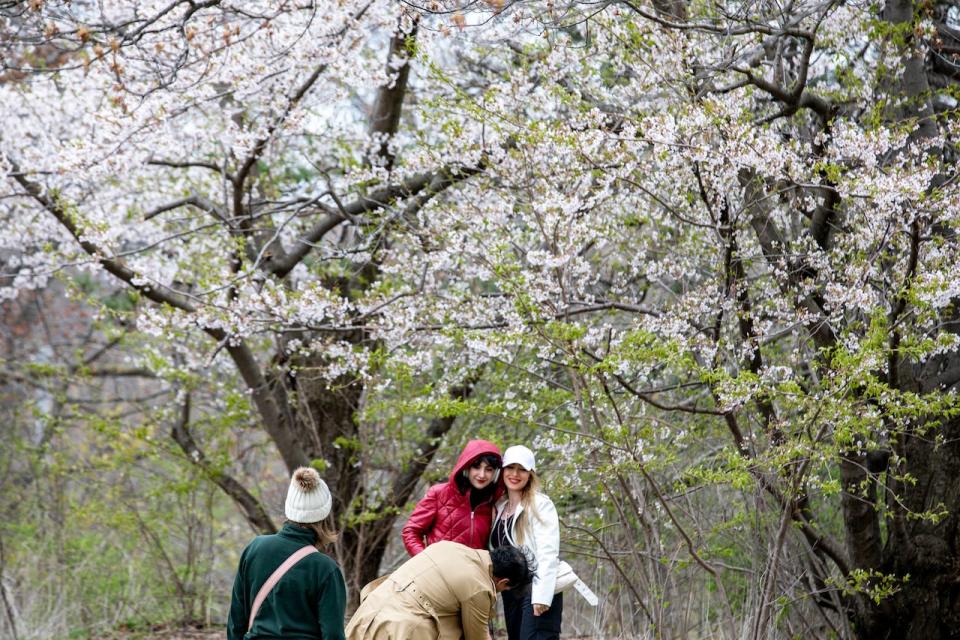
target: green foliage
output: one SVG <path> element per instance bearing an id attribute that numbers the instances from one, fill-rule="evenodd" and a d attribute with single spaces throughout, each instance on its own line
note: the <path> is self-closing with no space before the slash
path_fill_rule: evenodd
<path id="1" fill-rule="evenodd" d="M 882 600 L 890 597 L 902 590 L 904 585 L 910 581 L 910 575 L 897 576 L 890 574 L 885 574 L 875 570 L 854 569 L 846 579 L 841 581 L 833 581 L 845 594 L 864 593 L 876 604 L 880 604 Z"/>

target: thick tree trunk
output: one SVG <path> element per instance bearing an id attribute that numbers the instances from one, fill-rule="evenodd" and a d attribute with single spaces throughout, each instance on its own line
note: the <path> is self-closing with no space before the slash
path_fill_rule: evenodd
<path id="1" fill-rule="evenodd" d="M 334 552 L 347 582 L 351 610 L 355 607 L 362 587 L 380 575 L 380 565 L 389 544 L 399 512 L 412 495 L 444 437 L 454 424 L 455 416 L 435 418 L 413 443 L 413 453 L 389 480 L 391 486 L 382 502 L 374 504 L 364 500 L 365 482 L 364 470 L 356 464 L 359 448 L 365 445 L 357 413 L 361 406 L 364 384 L 358 377 L 346 376 L 333 380 L 312 376 L 308 372 L 326 368 L 322 353 L 292 363 L 299 369 L 296 376 L 276 377 L 277 391 L 282 389 L 293 426 L 309 460 L 324 460 L 327 466 L 322 474 L 333 495 L 333 512 L 341 532 Z M 463 399 L 470 395 L 479 373 L 450 390 L 450 398 Z M 354 518 L 358 509 L 364 511 L 363 518 Z M 285 385 L 278 384 L 283 378 Z"/>
<path id="2" fill-rule="evenodd" d="M 893 618 L 888 621 L 890 639 L 928 638 L 933 639 L 960 638 L 960 419 L 953 418 L 938 426 L 932 423 L 926 431 L 915 431 L 903 439 L 899 452 L 906 461 L 903 467 L 917 482 L 894 485 L 903 507 L 894 510 L 894 517 L 889 525 L 890 533 L 884 553 L 884 571 L 899 576 L 909 575 L 910 579 L 892 600 L 895 610 Z M 942 374 L 956 370 L 956 355 L 932 359 L 925 365 L 905 372 L 903 386 L 914 391 L 946 391 L 937 381 L 955 382 Z M 943 513 L 944 517 L 936 521 L 913 518 L 909 515 L 924 512 Z"/>
<path id="3" fill-rule="evenodd" d="M 858 638 L 874 640 L 943 640 L 960 638 L 960 418 L 953 417 L 940 424 L 928 422 L 893 442 L 893 450 L 902 461 L 897 467 L 891 464 L 884 492 L 891 516 L 886 519 L 886 540 L 876 569 L 884 574 L 896 576 L 900 590 L 877 605 L 865 597 L 859 599 L 858 611 L 852 615 Z M 925 364 L 911 367 L 900 366 L 899 386 L 903 389 L 920 393 L 945 392 L 956 385 L 960 376 L 960 356 L 950 354 L 928 360 Z M 937 520 L 914 517 L 923 513 L 944 514 Z M 916 481 L 902 482 L 895 478 L 906 473 Z"/>
<path id="4" fill-rule="evenodd" d="M 944 439 L 942 444 L 937 444 L 935 434 L 913 435 L 905 439 L 903 451 L 907 461 L 902 470 L 916 478 L 916 483 L 900 488 L 899 495 L 905 509 L 894 517 L 901 522 L 889 522 L 890 535 L 884 550 L 884 560 L 878 568 L 882 573 L 892 575 L 905 581 L 899 583 L 900 591 L 883 601 L 883 606 L 872 605 L 865 615 L 857 616 L 858 637 L 863 639 L 910 640 L 943 640 L 960 638 L 960 518 L 960 420 L 953 420 L 940 429 Z M 909 513 L 920 513 L 925 511 L 949 513 L 937 523 L 909 517 Z"/>
<path id="5" fill-rule="evenodd" d="M 354 463 L 360 442 L 360 433 L 356 418 L 364 388 L 362 380 L 350 375 L 331 380 L 310 373 L 327 368 L 328 364 L 321 353 L 291 363 L 297 368 L 296 376 L 284 377 L 283 393 L 291 414 L 291 423 L 308 458 L 313 461 L 323 461 L 325 467 L 321 474 L 329 487 L 333 498 L 333 514 L 341 531 L 337 544 L 336 555 L 346 579 L 351 596 L 355 596 L 370 574 L 375 574 L 385 547 L 377 549 L 360 538 L 356 529 L 343 523 L 348 520 L 354 500 L 362 491 L 361 469 Z M 393 526 L 391 517 L 383 526 Z"/>

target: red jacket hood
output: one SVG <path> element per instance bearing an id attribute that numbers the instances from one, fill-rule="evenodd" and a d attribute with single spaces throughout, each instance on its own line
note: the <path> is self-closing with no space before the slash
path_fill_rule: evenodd
<path id="1" fill-rule="evenodd" d="M 469 467 L 472 462 L 480 456 L 490 454 L 495 455 L 498 459 L 502 459 L 502 455 L 500 450 L 494 443 L 484 440 L 471 440 L 466 444 L 459 457 L 456 464 L 449 477 L 450 483 L 455 486 L 455 480 L 456 476 Z"/>

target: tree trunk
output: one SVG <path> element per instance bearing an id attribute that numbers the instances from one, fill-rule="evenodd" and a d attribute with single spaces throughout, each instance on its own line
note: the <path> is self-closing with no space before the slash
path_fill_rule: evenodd
<path id="1" fill-rule="evenodd" d="M 334 552 L 346 579 L 351 610 L 358 604 L 359 593 L 363 586 L 380 575 L 380 565 L 389 544 L 399 512 L 412 495 L 443 439 L 455 422 L 455 416 L 435 418 L 412 444 L 412 454 L 387 481 L 391 484 L 382 503 L 371 504 L 365 500 L 365 470 L 355 463 L 361 447 L 366 445 L 357 416 L 365 386 L 360 378 L 348 375 L 332 380 L 309 374 L 327 365 L 323 354 L 313 354 L 290 363 L 298 369 L 295 376 L 274 375 L 275 388 L 281 393 L 291 419 L 290 423 L 310 460 L 323 460 L 327 465 L 322 474 L 330 489 L 333 499 L 333 511 L 341 532 Z M 449 394 L 452 399 L 465 399 L 471 392 L 480 372 L 474 372 L 467 380 L 451 389 Z M 353 517 L 362 512 L 363 518 Z"/>
<path id="2" fill-rule="evenodd" d="M 871 602 L 854 619 L 859 638 L 875 640 L 943 640 L 960 638 L 960 561 L 957 511 L 960 507 L 960 445 L 956 439 L 960 436 L 960 421 L 953 420 L 944 431 L 949 443 L 937 447 L 928 438 L 912 436 L 907 439 L 905 451 L 908 457 L 907 470 L 916 477 L 917 483 L 904 489 L 900 497 L 911 512 L 948 510 L 950 514 L 936 524 L 922 520 L 908 520 L 902 523 L 902 532 L 893 532 L 888 540 L 880 571 L 906 581 L 899 582 L 900 591 L 876 605 Z"/>
<path id="3" fill-rule="evenodd" d="M 859 599 L 859 611 L 852 615 L 859 638 L 889 640 L 943 640 L 960 638 L 960 418 L 953 417 L 939 424 L 931 422 L 910 431 L 893 444 L 894 451 L 903 461 L 899 466 L 890 466 L 884 494 L 898 499 L 886 501 L 892 516 L 886 519 L 887 536 L 877 570 L 898 579 L 898 592 L 876 604 L 865 597 Z M 960 358 L 953 354 L 931 359 L 921 366 L 903 367 L 899 384 L 901 388 L 919 393 L 944 392 L 956 384 L 960 366 Z M 912 516 L 925 512 L 943 514 L 937 521 Z M 916 482 L 900 482 L 889 477 L 908 473 Z"/>

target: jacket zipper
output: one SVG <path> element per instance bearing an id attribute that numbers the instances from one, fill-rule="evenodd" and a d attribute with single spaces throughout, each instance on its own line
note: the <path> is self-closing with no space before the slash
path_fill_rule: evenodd
<path id="1" fill-rule="evenodd" d="M 470 516 L 470 536 L 471 546 L 475 546 L 474 522 L 475 510 L 472 510 Z"/>

